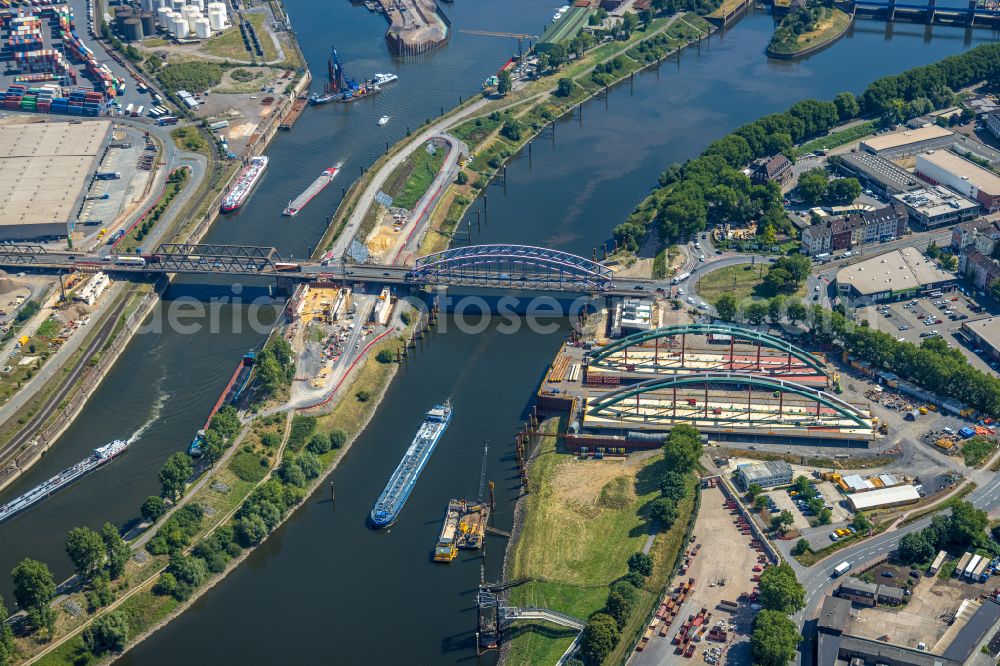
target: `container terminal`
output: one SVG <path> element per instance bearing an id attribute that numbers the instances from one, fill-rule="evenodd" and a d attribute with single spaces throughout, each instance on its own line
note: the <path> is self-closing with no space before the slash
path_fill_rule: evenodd
<path id="1" fill-rule="evenodd" d="M 570 431 L 565 440 L 567 449 L 590 455 L 619 454 L 658 447 L 675 424 L 688 423 L 714 439 L 744 442 L 776 442 L 831 446 L 870 446 L 876 438 L 877 423 L 868 404 L 854 404 L 837 396 L 839 376 L 828 372 L 824 357 L 795 347 L 786 341 L 753 330 L 718 324 L 690 324 L 650 329 L 615 340 L 566 343 L 553 360 L 536 399 L 540 412 L 569 413 Z"/>
<path id="2" fill-rule="evenodd" d="M 198 431 L 188 448 L 188 453 L 193 457 L 197 458 L 202 456 L 205 433 L 209 426 L 213 417 L 223 405 L 230 405 L 237 406 L 240 401 L 244 391 L 249 384 L 256 363 L 256 352 L 251 351 L 243 356 L 240 363 L 209 414 L 203 429 Z"/>
<path id="3" fill-rule="evenodd" d="M 336 164 L 324 170 L 299 196 L 292 200 L 289 204 L 283 211 L 283 215 L 288 216 L 294 216 L 300 211 L 339 174 L 343 164 L 341 161 Z"/>
<path id="4" fill-rule="evenodd" d="M 56 475 L 7 504 L 0 506 L 0 522 L 12 517 L 22 511 L 50 496 L 57 491 L 112 460 L 126 451 L 129 444 L 123 440 L 116 440 L 108 444 L 97 448 L 91 456 Z"/>
<path id="5" fill-rule="evenodd" d="M 477 550 L 482 547 L 490 512 L 489 506 L 483 503 L 462 499 L 450 499 L 443 520 L 442 528 L 434 552 L 434 562 L 450 562 L 454 560 L 459 549 Z"/>
<path id="6" fill-rule="evenodd" d="M 447 401 L 444 405 L 437 405 L 428 411 L 411 444 L 370 512 L 370 522 L 376 529 L 390 526 L 397 519 L 417 480 L 439 440 L 449 425 L 452 415 L 452 408 Z"/>

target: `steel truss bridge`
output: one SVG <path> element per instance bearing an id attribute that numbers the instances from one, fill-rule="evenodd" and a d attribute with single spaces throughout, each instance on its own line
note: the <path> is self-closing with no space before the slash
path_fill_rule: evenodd
<path id="1" fill-rule="evenodd" d="M 754 427 L 766 425 L 805 426 L 839 425 L 848 420 L 851 428 L 862 428 L 870 431 L 872 427 L 870 418 L 855 406 L 830 393 L 794 382 L 778 378 L 747 373 L 707 372 L 698 374 L 653 379 L 620 388 L 591 399 L 587 404 L 587 415 L 624 422 L 640 422 L 711 421 L 734 424 L 739 423 Z M 673 399 L 658 409 L 640 399 L 647 394 L 662 394 L 666 392 Z M 731 392 L 726 398 L 720 399 L 716 393 L 715 403 L 729 405 L 729 410 L 710 407 L 710 391 L 723 388 Z M 753 405 L 761 406 L 761 393 L 771 393 L 771 400 L 777 400 L 776 410 L 753 410 Z M 801 408 L 802 401 L 793 406 L 785 404 L 785 394 L 794 395 L 815 406 L 808 414 Z M 702 405 L 691 404 L 690 390 L 678 397 L 677 389 L 701 389 L 703 393 Z M 746 403 L 737 403 L 732 392 L 745 391 Z M 682 404 L 678 407 L 678 398 Z"/>
<path id="2" fill-rule="evenodd" d="M 630 350 L 653 342 L 653 362 L 651 367 L 643 358 L 643 369 L 658 372 L 685 369 L 685 353 L 687 349 L 687 335 L 729 335 L 728 360 L 724 357 L 718 370 L 740 371 L 756 374 L 793 374 L 797 376 L 812 376 L 826 378 L 827 373 L 823 363 L 810 353 L 780 338 L 750 329 L 722 324 L 681 324 L 644 331 L 622 338 L 588 354 L 588 365 L 611 369 L 622 369 L 630 366 L 628 354 Z M 735 349 L 735 340 L 742 340 L 757 347 L 754 358 L 737 360 Z M 761 348 L 777 351 L 786 358 L 784 365 L 762 364 Z M 661 338 L 673 339 L 680 338 L 680 357 L 669 355 L 677 348 L 667 345 L 661 345 Z M 703 372 L 705 368 L 686 368 L 690 372 Z M 799 362 L 793 368 L 793 358 Z"/>
<path id="3" fill-rule="evenodd" d="M 529 246 L 502 244 L 469 246 L 448 250 L 417 259 L 416 266 L 364 264 L 325 265 L 315 261 L 290 261 L 282 258 L 274 247 L 166 243 L 158 246 L 155 251 L 139 256 L 105 256 L 54 251 L 37 244 L 0 245 L 0 266 L 24 266 L 53 270 L 104 270 L 127 274 L 176 273 L 245 276 L 249 275 L 278 276 L 292 280 L 339 279 L 352 282 L 391 282 L 415 285 L 472 286 L 592 293 L 613 291 L 612 270 L 595 261 L 561 251 Z"/>
<path id="4" fill-rule="evenodd" d="M 493 244 L 455 248 L 418 258 L 415 266 L 408 275 L 413 281 L 426 284 L 494 286 L 595 291 L 605 291 L 612 285 L 612 270 L 598 262 L 565 252 L 530 246 Z"/>

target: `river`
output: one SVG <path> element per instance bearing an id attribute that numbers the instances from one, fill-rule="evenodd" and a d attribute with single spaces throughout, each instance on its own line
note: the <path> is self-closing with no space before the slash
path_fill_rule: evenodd
<path id="1" fill-rule="evenodd" d="M 340 663 L 459 662 L 473 657 L 474 595 L 482 560 L 464 554 L 450 566 L 435 566 L 428 560 L 447 498 L 477 493 L 484 442 L 489 441 L 487 474 L 498 486 L 497 527 L 509 529 L 517 482 L 512 460 L 512 435 L 526 415 L 532 391 L 565 333 L 501 335 L 493 326 L 475 337 L 458 332 L 451 319 L 448 326 L 402 367 L 375 419 L 331 476 L 337 491 L 335 508 L 329 504 L 326 484 L 244 564 L 180 617 L 120 660 L 124 664 L 168 664 L 184 660 L 262 663 L 331 661 Z M 770 62 L 762 55 L 773 25 L 766 14 L 750 14 L 725 33 L 646 73 L 583 106 L 583 118 L 566 118 L 509 164 L 506 185 L 489 187 L 489 216 L 475 240 L 543 245 L 587 255 L 638 202 L 669 163 L 687 159 L 736 126 L 806 97 L 828 98 L 842 90 L 859 91 L 874 78 L 933 61 L 994 38 L 993 32 L 958 29 L 863 22 L 836 45 L 801 62 Z M 385 20 L 349 3 L 288 0 L 288 11 L 320 88 L 331 40 L 354 75 L 395 70 L 401 79 L 377 97 L 354 104 L 308 109 L 290 134 L 281 134 L 267 151 L 272 164 L 246 209 L 219 221 L 205 242 L 274 244 L 285 257 L 304 257 L 319 238 L 345 187 L 392 142 L 470 93 L 507 57 L 512 40 L 463 34 L 457 28 L 536 33 L 553 11 L 529 0 L 443 5 L 456 30 L 445 49 L 401 62 L 389 57 L 382 36 Z M 1 502 L 85 456 L 91 447 L 142 430 L 126 456 L 0 527 L 0 571 L 9 571 L 22 556 L 48 561 L 59 579 L 71 572 L 61 542 L 70 527 L 131 520 L 144 496 L 158 492 L 157 469 L 168 454 L 186 447 L 244 351 L 263 339 L 246 324 L 246 308 L 222 307 L 217 330 L 185 335 L 170 329 L 137 337 L 65 438 L 44 461 L 0 496 Z M 457 414 L 395 527 L 375 533 L 364 527 L 364 517 L 409 442 L 424 410 L 450 395 Z M 280 217 L 280 209 L 327 165 L 344 159 L 343 175 L 293 220 Z M 161 311 L 185 295 L 226 294 L 225 288 L 205 289 L 185 279 L 171 288 Z M 489 538 L 486 578 L 497 577 L 504 540 Z M 0 576 L 0 594 L 11 599 L 9 579 Z M 381 129 L 374 120 L 385 113 L 393 119 Z"/>

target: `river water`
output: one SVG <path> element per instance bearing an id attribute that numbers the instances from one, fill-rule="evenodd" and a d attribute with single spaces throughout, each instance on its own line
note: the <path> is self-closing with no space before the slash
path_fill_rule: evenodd
<path id="1" fill-rule="evenodd" d="M 492 325 L 477 335 L 466 335 L 447 318 L 448 330 L 436 332 L 420 352 L 404 364 L 373 421 L 332 475 L 337 504 L 331 505 L 326 484 L 243 565 L 176 620 L 120 660 L 124 664 L 171 664 L 186 660 L 255 663 L 441 663 L 473 659 L 474 595 L 483 559 L 464 554 L 450 566 L 436 566 L 428 560 L 447 498 L 478 493 L 484 444 L 488 445 L 486 476 L 498 483 L 496 526 L 509 530 L 518 483 L 512 460 L 512 435 L 527 415 L 531 395 L 565 332 L 502 334 Z M 751 13 L 726 32 L 619 87 L 585 105 L 582 116 L 564 119 L 509 164 L 506 183 L 488 189 L 488 220 L 474 235 L 477 241 L 543 245 L 588 255 L 643 196 L 666 165 L 692 157 L 732 128 L 805 97 L 828 98 L 842 90 L 858 91 L 877 77 L 936 60 L 997 37 L 993 32 L 864 22 L 831 48 L 799 63 L 769 61 L 762 55 L 773 25 L 768 15 Z M 462 34 L 458 28 L 537 33 L 554 9 L 529 0 L 489 3 L 473 0 L 443 6 L 456 31 L 446 48 L 414 59 L 395 61 L 384 46 L 384 19 L 350 3 L 288 0 L 288 10 L 320 89 L 331 41 L 354 76 L 394 70 L 402 79 L 369 101 L 308 109 L 290 134 L 281 134 L 268 150 L 272 165 L 246 209 L 220 220 L 206 242 L 276 245 L 285 257 L 304 257 L 317 242 L 345 187 L 391 143 L 475 90 L 510 53 L 511 40 Z M 185 449 L 244 352 L 264 339 L 247 322 L 248 307 L 222 306 L 216 325 L 191 334 L 170 329 L 138 336 L 61 443 L 22 480 L 0 495 L 2 502 L 82 458 L 92 447 L 118 437 L 135 436 L 129 454 L 0 527 L 0 573 L 27 555 L 47 561 L 59 578 L 71 572 L 61 544 L 67 530 L 77 525 L 124 524 L 134 517 L 143 497 L 158 492 L 157 469 L 170 452 Z M 406 447 L 426 408 L 450 395 L 457 413 L 395 527 L 379 533 L 366 529 L 363 519 Z M 280 217 L 280 209 L 326 166 L 344 160 L 344 173 L 293 220 Z M 185 298 L 232 297 L 227 287 L 205 287 L 187 279 L 170 288 L 160 314 Z M 504 541 L 491 537 L 485 569 L 487 579 L 498 578 Z M 10 600 L 10 580 L 0 575 L 0 593 Z M 247 301 L 263 290 L 249 287 L 237 296 Z M 381 129 L 374 121 L 384 113 L 393 119 Z"/>

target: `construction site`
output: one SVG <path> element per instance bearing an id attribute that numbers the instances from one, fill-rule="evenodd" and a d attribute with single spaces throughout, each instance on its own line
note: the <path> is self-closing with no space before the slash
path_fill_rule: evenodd
<path id="1" fill-rule="evenodd" d="M 569 412 L 571 426 L 565 442 L 568 450 L 588 455 L 617 454 L 660 447 L 671 427 L 682 422 L 694 426 L 711 439 L 725 441 L 865 447 L 875 441 L 877 425 L 869 405 L 849 402 L 837 395 L 839 376 L 828 371 L 825 359 L 780 339 L 754 330 L 719 324 L 687 324 L 650 329 L 603 344 L 568 342 L 557 355 L 538 393 L 539 408 L 548 412 Z"/>

